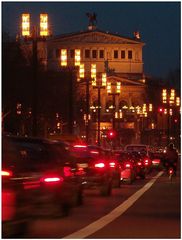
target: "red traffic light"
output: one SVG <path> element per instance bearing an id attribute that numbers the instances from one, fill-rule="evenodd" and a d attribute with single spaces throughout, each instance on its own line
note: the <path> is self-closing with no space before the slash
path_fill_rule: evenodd
<path id="1" fill-rule="evenodd" d="M 161 113 L 163 112 L 163 108 L 159 107 L 161 108 L 158 108 L 158 112 Z"/>
<path id="2" fill-rule="evenodd" d="M 107 134 L 108 138 L 110 139 L 114 139 L 116 136 L 116 131 L 112 130 L 109 130 Z"/>

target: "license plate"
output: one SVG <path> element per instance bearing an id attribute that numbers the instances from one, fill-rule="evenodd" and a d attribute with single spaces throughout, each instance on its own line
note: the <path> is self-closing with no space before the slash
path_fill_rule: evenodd
<path id="1" fill-rule="evenodd" d="M 88 167 L 88 163 L 78 163 L 77 166 L 79 168 L 87 168 Z"/>

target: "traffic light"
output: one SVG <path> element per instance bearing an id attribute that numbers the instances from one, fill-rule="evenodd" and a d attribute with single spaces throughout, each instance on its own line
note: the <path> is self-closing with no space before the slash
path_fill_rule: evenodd
<path id="1" fill-rule="evenodd" d="M 114 139 L 116 136 L 117 135 L 115 130 L 112 129 L 108 131 L 107 134 L 108 139 Z"/>
<path id="2" fill-rule="evenodd" d="M 162 113 L 163 112 L 163 108 L 161 107 L 159 107 L 158 110 L 159 113 Z"/>

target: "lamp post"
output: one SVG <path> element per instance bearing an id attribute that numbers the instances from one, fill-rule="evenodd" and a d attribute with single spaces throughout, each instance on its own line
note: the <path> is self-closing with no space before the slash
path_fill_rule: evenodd
<path id="1" fill-rule="evenodd" d="M 79 64 L 76 66 L 79 66 L 79 77 L 77 78 L 77 82 L 80 83 L 85 83 L 86 87 L 86 114 L 84 115 L 85 125 L 86 141 L 88 144 L 89 140 L 89 136 L 90 128 L 89 130 L 90 113 L 90 84 L 91 82 L 92 86 L 96 86 L 96 64 L 91 64 L 91 67 L 90 76 L 85 76 L 85 71 L 84 64 L 81 64 L 80 62 L 80 58 L 77 59 L 79 59 Z M 76 56 L 78 57 L 78 55 Z"/>
<path id="2" fill-rule="evenodd" d="M 119 96 L 121 91 L 121 83 L 119 82 L 117 82 L 115 86 L 116 88 L 114 92 L 112 90 L 112 85 L 111 83 L 107 83 L 107 92 L 109 96 L 112 96 L 113 106 L 113 110 L 112 123 L 112 127 L 114 131 L 115 127 L 115 118 L 116 102 L 116 96 Z"/>
<path id="3" fill-rule="evenodd" d="M 174 108 L 174 106 L 180 106 L 180 98 L 175 96 L 177 95 L 176 94 L 175 89 L 169 89 L 169 91 L 166 89 L 162 89 L 162 102 L 166 108 L 165 110 L 164 108 L 164 114 L 168 115 L 167 116 L 167 142 L 169 145 L 170 139 L 171 122 L 171 117 L 173 116 Z"/>
<path id="4" fill-rule="evenodd" d="M 101 116 L 101 98 L 100 93 L 101 95 L 101 89 L 105 89 L 107 81 L 106 73 L 102 73 L 102 78 L 101 80 L 103 81 L 98 81 L 97 84 L 97 86 L 96 86 L 94 81 L 93 88 L 94 88 L 98 90 L 98 112 L 97 131 L 98 132 L 97 139 L 97 143 L 99 147 L 100 145 L 100 126 L 101 118 L 100 120 Z"/>
<path id="5" fill-rule="evenodd" d="M 35 26 L 33 26 L 32 30 L 30 27 L 30 14 L 28 13 L 23 13 L 22 16 L 22 37 L 23 37 L 25 41 L 32 41 L 32 61 L 33 73 L 32 92 L 32 134 L 33 136 L 37 136 L 37 116 L 38 96 L 38 91 L 37 87 L 38 81 L 37 75 L 38 67 L 38 58 L 37 45 L 38 41 L 45 41 L 47 36 L 49 35 L 48 26 L 48 16 L 46 13 L 42 14 L 40 14 L 40 24 L 39 28 Z M 39 35 L 38 32 L 38 28 L 39 30 Z"/>

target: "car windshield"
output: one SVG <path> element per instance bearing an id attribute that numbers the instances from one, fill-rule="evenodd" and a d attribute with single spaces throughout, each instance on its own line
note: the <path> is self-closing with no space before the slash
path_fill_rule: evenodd
<path id="1" fill-rule="evenodd" d="M 147 153 L 147 148 L 144 146 L 137 145 L 135 146 L 127 146 L 126 151 L 130 152 L 134 152 Z"/>

